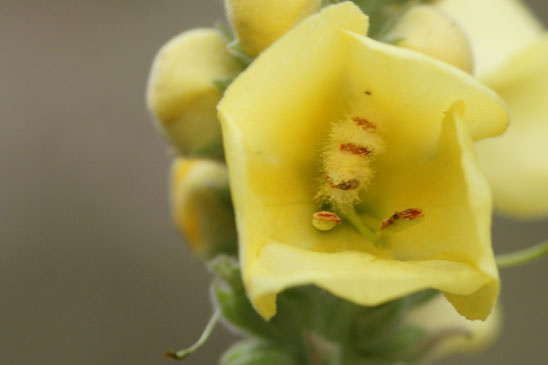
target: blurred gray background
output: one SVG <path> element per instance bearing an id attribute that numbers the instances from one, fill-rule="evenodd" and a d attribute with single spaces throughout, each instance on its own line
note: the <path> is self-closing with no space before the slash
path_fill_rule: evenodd
<path id="1" fill-rule="evenodd" d="M 198 337 L 211 312 L 208 290 L 209 275 L 200 262 L 191 255 L 171 223 L 167 198 L 168 153 L 165 145 L 155 131 L 144 107 L 144 91 L 148 70 L 155 51 L 170 38 L 183 30 L 198 26 L 208 26 L 223 16 L 222 0 L 80 0 L 20 1 L 0 0 L 0 364 L 167 364 L 171 361 L 163 358 L 164 350 L 189 345 Z M 479 355 L 451 360 L 448 364 L 544 364 L 548 362 L 548 289 L 546 285 L 548 264 L 546 260 L 529 266 L 502 272 L 505 330 L 496 346 Z M 497 218 L 494 229 L 495 250 L 500 253 L 526 246 L 548 237 L 547 221 L 524 224 Z M 188 360 L 188 364 L 216 364 L 219 355 L 234 339 L 226 330 L 219 328 L 208 345 Z M 548 7 L 544 0 L 530 1 L 541 17 L 548 20 Z"/>

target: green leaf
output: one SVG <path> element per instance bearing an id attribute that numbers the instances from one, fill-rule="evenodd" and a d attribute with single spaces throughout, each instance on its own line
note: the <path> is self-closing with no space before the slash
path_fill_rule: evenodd
<path id="1" fill-rule="evenodd" d="M 291 352 L 291 349 L 276 346 L 273 344 L 256 340 L 246 340 L 233 345 L 222 357 L 220 363 L 222 365 L 293 365 L 297 365 L 302 364 L 302 358 L 300 359 L 299 354 Z"/>

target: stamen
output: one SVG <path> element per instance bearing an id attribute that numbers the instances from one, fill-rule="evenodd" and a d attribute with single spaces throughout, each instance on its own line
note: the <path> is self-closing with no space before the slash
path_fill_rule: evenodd
<path id="1" fill-rule="evenodd" d="M 410 208 L 403 211 L 396 212 L 391 216 L 383 221 L 381 225 L 380 229 L 383 230 L 395 224 L 400 218 L 405 220 L 409 222 L 414 221 L 423 216 L 423 211 L 420 209 L 414 208 Z"/>
<path id="2" fill-rule="evenodd" d="M 365 128 L 366 129 L 376 129 L 376 125 L 370 121 L 368 119 L 356 116 L 351 119 L 357 124 L 357 125 Z"/>
<path id="3" fill-rule="evenodd" d="M 373 230 L 367 226 L 363 220 L 357 213 L 354 207 L 350 208 L 345 208 L 341 213 L 344 219 L 345 219 L 361 234 L 377 247 L 383 248 L 387 246 L 386 242 L 381 238 L 380 231 Z"/>
<path id="4" fill-rule="evenodd" d="M 312 225 L 317 229 L 321 231 L 329 231 L 333 229 L 338 224 L 342 223 L 341 219 L 336 215 L 338 214 L 331 212 L 325 211 L 314 212 L 312 220 Z"/>
<path id="5" fill-rule="evenodd" d="M 353 179 L 339 183 L 334 183 L 330 177 L 326 175 L 326 180 L 332 188 L 333 188 L 345 191 L 358 189 L 357 188 L 361 185 L 360 184 L 359 180 L 355 179 Z"/>
<path id="6" fill-rule="evenodd" d="M 340 145 L 340 150 L 344 152 L 348 152 L 352 154 L 362 156 L 366 156 L 372 153 L 372 150 L 367 147 L 360 146 L 353 143 L 345 143 Z"/>

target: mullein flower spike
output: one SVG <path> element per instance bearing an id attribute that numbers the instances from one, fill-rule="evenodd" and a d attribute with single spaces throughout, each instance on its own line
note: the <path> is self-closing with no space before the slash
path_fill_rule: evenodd
<path id="1" fill-rule="evenodd" d="M 548 93 L 548 38 L 541 26 L 518 0 L 355 0 L 225 0 L 225 9 L 235 37 L 207 27 L 184 32 L 167 43 L 156 55 L 147 87 L 147 106 L 177 155 L 172 164 L 170 195 L 173 220 L 194 254 L 205 260 L 215 276 L 211 290 L 215 312 L 199 340 L 187 349 L 165 355 L 181 361 L 205 343 L 221 317 L 253 338 L 232 346 L 221 359 L 221 365 L 269 363 L 298 364 L 413 363 L 482 348 L 494 340 L 500 329 L 500 310 L 496 306 L 499 288 L 498 267 L 518 266 L 548 254 L 548 241 L 525 251 L 493 257 L 490 233 L 492 199 L 489 183 L 494 191 L 496 208 L 509 215 L 526 218 L 548 215 L 547 125 L 545 97 Z M 503 99 L 490 89 L 497 91 L 509 105 L 515 121 L 503 138 L 498 137 L 508 126 L 508 109 Z M 497 6 L 497 17 L 485 17 L 485 11 Z M 364 11 L 375 17 L 371 25 Z M 337 321 L 325 320 L 337 312 Z"/>

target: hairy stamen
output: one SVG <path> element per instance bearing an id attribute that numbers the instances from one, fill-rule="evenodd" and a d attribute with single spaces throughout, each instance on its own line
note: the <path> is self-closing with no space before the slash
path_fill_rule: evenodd
<path id="1" fill-rule="evenodd" d="M 345 143 L 340 145 L 340 150 L 344 152 L 348 152 L 352 154 L 362 156 L 366 156 L 372 153 L 371 149 L 367 147 L 357 145 L 353 143 Z"/>
<path id="2" fill-rule="evenodd" d="M 359 117 L 360 116 L 356 116 L 351 119 L 357 124 L 357 125 L 365 128 L 366 129 L 376 129 L 376 125 L 372 122 L 365 118 Z"/>
<path id="3" fill-rule="evenodd" d="M 358 189 L 357 188 L 361 185 L 360 184 L 359 180 L 355 179 L 352 179 L 338 183 L 333 182 L 331 178 L 328 176 L 326 176 L 326 180 L 332 188 L 333 188 L 345 191 Z"/>

